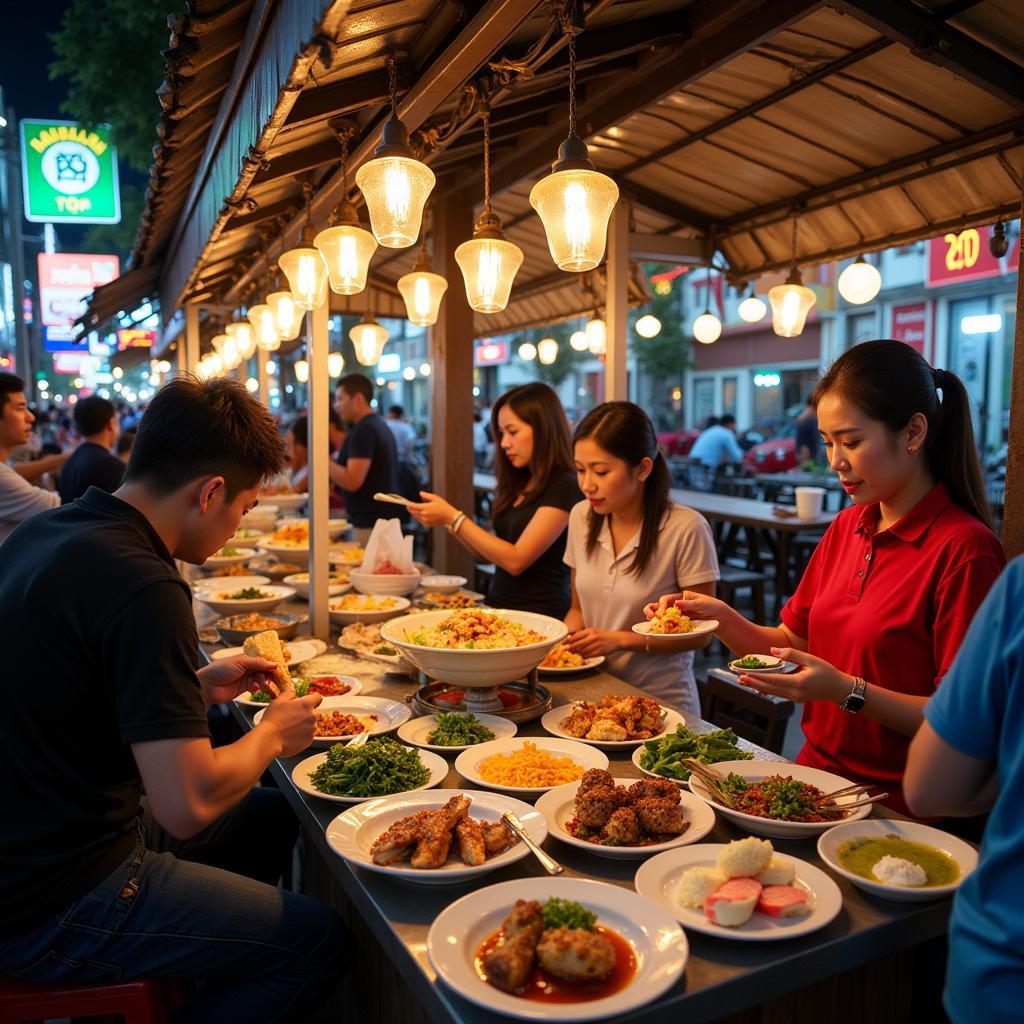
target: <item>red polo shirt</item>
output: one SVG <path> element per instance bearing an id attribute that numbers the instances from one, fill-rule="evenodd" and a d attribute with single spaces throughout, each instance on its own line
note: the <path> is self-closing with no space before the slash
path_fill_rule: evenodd
<path id="1" fill-rule="evenodd" d="M 1006 562 L 999 540 L 986 526 L 952 501 L 944 485 L 934 487 L 908 514 L 885 531 L 876 532 L 880 506 L 850 507 L 839 514 L 820 542 L 795 593 L 782 610 L 782 621 L 793 634 L 807 639 L 809 652 L 844 672 L 864 678 L 869 684 L 908 694 L 930 697 L 953 661 L 975 613 Z M 850 714 L 829 700 L 804 703 L 802 725 L 806 741 L 797 761 L 857 780 L 882 784 L 892 797 L 887 803 L 906 813 L 901 786 L 910 738 L 862 714 Z"/>

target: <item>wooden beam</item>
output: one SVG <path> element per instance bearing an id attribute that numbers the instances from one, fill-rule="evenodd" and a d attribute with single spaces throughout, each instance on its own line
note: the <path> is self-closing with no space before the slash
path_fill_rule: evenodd
<path id="1" fill-rule="evenodd" d="M 644 234 L 633 232 L 629 236 L 629 256 L 631 260 L 683 264 L 702 265 L 706 264 L 707 244 L 705 237 L 685 238 L 669 235 Z"/>
<path id="2" fill-rule="evenodd" d="M 185 350 L 185 370 L 190 373 L 196 373 L 200 355 L 199 305 L 190 301 L 186 306 L 185 314 L 186 318 L 184 352 Z"/>
<path id="3" fill-rule="evenodd" d="M 370 105 L 382 103 L 388 100 L 389 95 L 386 70 L 382 69 L 303 91 L 294 104 L 284 124 L 285 130 L 311 122 L 324 121 L 331 117 L 343 115 Z M 404 89 L 411 85 L 412 73 L 408 66 L 400 63 L 397 68 L 400 87 Z"/>
<path id="4" fill-rule="evenodd" d="M 257 186 L 283 178 L 294 178 L 331 163 L 340 163 L 341 147 L 333 137 L 282 155 L 272 160 L 268 168 L 259 170 L 253 180 L 253 185 Z"/>
<path id="5" fill-rule="evenodd" d="M 917 4 L 901 0 L 833 0 L 832 6 L 905 46 L 918 58 L 950 71 L 1018 110 L 1024 111 L 1024 68 L 936 17 Z"/>
<path id="6" fill-rule="evenodd" d="M 1018 272 L 1014 342 L 1012 360 L 1012 370 L 1009 421 L 1002 535 L 1002 542 L 1008 558 L 1013 558 L 1024 553 L 1024 273 Z M 1024 257 L 1024 236 L 1017 241 Z"/>
<path id="7" fill-rule="evenodd" d="M 713 222 L 710 216 L 689 206 L 673 197 L 656 190 L 648 188 L 633 181 L 623 183 L 621 190 L 623 195 L 632 197 L 638 204 L 678 223 L 692 226 L 705 233 Z"/>
<path id="8" fill-rule="evenodd" d="M 258 206 L 254 211 L 235 215 L 225 228 L 225 233 L 247 228 L 260 223 L 297 212 L 301 208 L 301 204 L 296 198 L 287 198 L 265 206 Z"/>

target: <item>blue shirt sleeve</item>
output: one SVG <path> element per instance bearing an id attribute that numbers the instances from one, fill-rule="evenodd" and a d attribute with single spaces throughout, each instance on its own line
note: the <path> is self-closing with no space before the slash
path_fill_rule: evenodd
<path id="1" fill-rule="evenodd" d="M 925 718 L 942 739 L 966 755 L 982 760 L 996 759 L 1011 684 L 1022 679 L 1024 638 L 1024 558 L 1018 557 L 1006 568 L 978 610 L 954 662 L 925 709 Z"/>

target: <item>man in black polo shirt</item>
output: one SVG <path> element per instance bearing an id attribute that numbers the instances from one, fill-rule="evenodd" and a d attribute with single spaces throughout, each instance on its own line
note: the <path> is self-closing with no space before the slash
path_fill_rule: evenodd
<path id="1" fill-rule="evenodd" d="M 59 487 L 62 503 L 67 504 L 84 494 L 91 485 L 111 494 L 119 487 L 124 476 L 125 464 L 109 451 L 118 438 L 118 419 L 115 407 L 110 401 L 99 396 L 90 396 L 78 401 L 74 408 L 73 418 L 82 441 L 60 471 Z"/>
<path id="2" fill-rule="evenodd" d="M 385 422 L 371 407 L 373 393 L 371 381 L 361 374 L 352 374 L 341 378 L 336 389 L 336 410 L 350 429 L 339 453 L 336 464 L 329 464 L 331 480 L 343 493 L 348 518 L 353 525 L 356 541 L 365 545 L 377 518 L 400 518 L 395 505 L 373 501 L 376 492 L 393 493 L 398 489 L 398 465 L 395 439 Z"/>
<path id="3" fill-rule="evenodd" d="M 0 839 L 0 970 L 34 983 L 106 982 L 135 977 L 203 978 L 204 986 L 177 1019 L 195 1021 L 300 1021 L 336 984 L 346 952 L 345 932 L 337 915 L 326 906 L 274 886 L 298 829 L 282 793 L 253 788 L 273 758 L 298 753 L 311 741 L 319 697 L 280 698 L 269 706 L 260 725 L 234 744 L 212 747 L 205 710 L 265 680 L 272 663 L 240 656 L 201 668 L 189 587 L 177 573 L 173 559 L 199 564 L 232 537 L 244 512 L 256 503 L 258 487 L 283 467 L 283 445 L 270 415 L 236 381 L 177 378 L 158 393 L 140 424 L 123 485 L 112 495 L 92 487 L 78 501 L 24 521 L 0 549 L 0 616 L 7 638 L 0 723 L 0 772 L 6 790 Z"/>

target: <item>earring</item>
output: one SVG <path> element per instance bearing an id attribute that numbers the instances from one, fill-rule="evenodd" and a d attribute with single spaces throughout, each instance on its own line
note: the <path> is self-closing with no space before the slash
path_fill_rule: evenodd
<path id="1" fill-rule="evenodd" d="M 910 455 L 911 454 L 915 453 L 917 449 L 916 446 L 908 446 L 907 451 Z"/>

